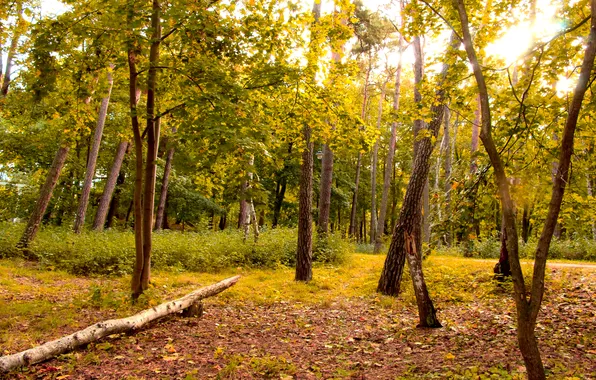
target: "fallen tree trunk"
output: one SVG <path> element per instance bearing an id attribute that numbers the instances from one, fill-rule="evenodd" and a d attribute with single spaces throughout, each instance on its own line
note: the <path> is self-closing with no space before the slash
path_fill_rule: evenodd
<path id="1" fill-rule="evenodd" d="M 137 330 L 152 321 L 173 313 L 186 309 L 199 300 L 213 296 L 234 285 L 241 276 L 235 276 L 212 285 L 201 288 L 179 299 L 161 304 L 155 307 L 140 312 L 130 317 L 100 322 L 72 334 L 19 353 L 0 357 L 0 372 L 6 372 L 22 366 L 38 363 L 49 359 L 100 339 L 106 336 Z"/>

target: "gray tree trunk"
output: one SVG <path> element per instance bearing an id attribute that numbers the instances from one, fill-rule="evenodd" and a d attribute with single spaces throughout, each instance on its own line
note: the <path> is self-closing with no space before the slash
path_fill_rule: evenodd
<path id="1" fill-rule="evenodd" d="M 93 179 L 95 175 L 95 169 L 104 128 L 113 82 L 111 71 L 114 68 L 112 64 L 107 73 L 108 83 L 108 91 L 106 96 L 102 99 L 92 145 L 91 149 L 89 153 L 85 177 L 81 196 L 75 218 L 74 227 L 74 232 L 78 234 L 81 232 L 84 225 L 86 212 L 88 204 Z"/>
<path id="2" fill-rule="evenodd" d="M 106 184 L 100 200 L 93 224 L 93 229 L 97 231 L 103 231 L 110 204 L 121 168 L 123 161 L 129 145 L 128 141 L 122 141 L 118 146 L 112 167 L 111 167 Z"/>
<path id="3" fill-rule="evenodd" d="M 7 95 L 11 81 L 11 76 L 12 66 L 14 62 L 15 57 L 17 53 L 18 43 L 22 33 L 22 28 L 24 28 L 26 24 L 24 22 L 22 15 L 23 12 L 22 1 L 17 1 L 17 20 L 16 20 L 13 34 L 10 47 L 9 47 L 4 75 L 2 79 L 2 86 L 0 92 L 3 97 Z M 0 70 L 3 68 L 0 64 Z"/>

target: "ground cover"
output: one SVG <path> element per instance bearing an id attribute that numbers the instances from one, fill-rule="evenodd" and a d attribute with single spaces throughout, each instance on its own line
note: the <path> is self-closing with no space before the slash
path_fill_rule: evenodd
<path id="1" fill-rule="evenodd" d="M 129 303 L 128 277 L 77 277 L 62 271 L 40 270 L 37 265 L 14 259 L 0 260 L 0 349 L 4 354 L 18 351 L 71 332 L 103 319 L 125 316 L 234 274 L 244 275 L 237 285 L 205 303 L 205 313 L 202 319 L 169 317 L 133 335 L 115 336 L 53 360 L 11 373 L 12 378 L 124 379 L 185 378 L 355 378 L 378 379 L 411 378 L 524 378 L 523 363 L 516 347 L 514 306 L 510 296 L 511 284 L 494 282 L 491 275 L 493 262 L 431 255 L 425 262 L 426 274 L 444 328 L 435 330 L 416 329 L 416 306 L 409 282 L 404 283 L 405 292 L 396 299 L 375 294 L 375 289 L 384 256 L 353 254 L 342 266 L 315 266 L 314 281 L 308 284 L 294 283 L 292 268 L 252 269 L 240 267 L 209 273 L 155 271 L 151 289 L 134 306 Z M 578 266 L 560 265 L 549 266 L 547 292 L 537 328 L 545 364 L 552 378 L 596 378 L 596 268 L 584 262 Z M 531 267 L 527 261 L 524 266 L 526 273 Z"/>

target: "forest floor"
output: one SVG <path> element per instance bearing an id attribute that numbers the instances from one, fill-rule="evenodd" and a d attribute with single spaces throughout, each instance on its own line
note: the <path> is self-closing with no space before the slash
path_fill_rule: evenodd
<path id="1" fill-rule="evenodd" d="M 196 288 L 239 273 L 244 275 L 236 286 L 205 302 L 205 312 L 202 318 L 167 317 L 132 335 L 117 335 L 49 361 L 10 373 L 8 378 L 89 379 L 192 379 L 215 378 L 249 379 L 253 378 L 302 379 L 330 378 L 383 379 L 408 378 L 525 378 L 523 363 L 516 344 L 515 317 L 511 284 L 494 282 L 492 275 L 493 261 L 432 256 L 424 262 L 426 277 L 443 329 L 418 329 L 415 302 L 409 280 L 403 283 L 404 292 L 396 299 L 374 293 L 385 256 L 353 254 L 346 264 L 337 267 L 315 266 L 313 281 L 308 284 L 294 283 L 292 269 L 281 267 L 276 270 L 249 270 L 238 268 L 215 274 L 154 272 L 152 286 L 136 305 L 131 305 L 128 296 L 128 278 L 81 278 L 58 271 L 41 270 L 34 264 L 11 260 L 0 260 L 0 352 L 7 355 L 75 331 L 101 320 L 130 315 L 139 310 L 182 295 Z M 596 379 L 596 266 L 582 263 L 570 268 L 567 264 L 548 267 L 546 293 L 537 327 L 543 359 L 550 377 L 560 379 Z M 523 263 L 526 277 L 532 269 L 529 263 Z"/>

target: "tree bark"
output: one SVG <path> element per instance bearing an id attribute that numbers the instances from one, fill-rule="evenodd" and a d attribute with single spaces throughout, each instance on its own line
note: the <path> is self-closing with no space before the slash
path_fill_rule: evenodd
<path id="1" fill-rule="evenodd" d="M 118 146 L 112 167 L 111 167 L 106 184 L 100 200 L 93 224 L 93 229 L 97 231 L 103 231 L 108 211 L 120 172 L 123 161 L 129 145 L 128 141 L 122 141 Z"/>
<path id="2" fill-rule="evenodd" d="M 74 222 L 74 232 L 78 234 L 81 232 L 84 225 L 86 212 L 88 205 L 92 182 L 95 175 L 95 170 L 105 123 L 112 88 L 113 84 L 113 80 L 111 70 L 115 66 L 111 65 L 107 72 L 108 84 L 108 91 L 106 96 L 102 99 L 92 145 L 91 149 L 88 155 L 86 173 L 82 192 Z"/>
<path id="3" fill-rule="evenodd" d="M 594 182 L 591 177 L 590 173 L 586 173 L 587 193 L 588 197 L 594 197 L 594 192 L 593 190 L 594 186 Z M 596 217 L 593 216 L 591 225 L 592 239 L 596 241 Z"/>
<path id="4" fill-rule="evenodd" d="M 279 220 L 287 186 L 287 179 L 288 173 L 290 166 L 289 162 L 292 151 L 293 145 L 291 141 L 288 146 L 288 157 L 284 161 L 284 166 L 279 176 L 276 189 L 276 198 L 275 196 L 273 215 L 272 228 L 276 228 L 279 223 Z"/>
<path id="5" fill-rule="evenodd" d="M 66 159 L 69 149 L 67 146 L 63 146 L 58 149 L 46 178 L 45 182 L 41 189 L 37 202 L 22 236 L 17 245 L 18 248 L 27 249 L 29 245 L 34 239 L 38 231 L 42 219 L 50 200 L 55 186 L 58 180 Z"/>
<path id="6" fill-rule="evenodd" d="M 125 181 L 125 174 L 122 170 L 118 176 L 116 184 L 116 188 L 112 197 L 107 215 L 106 228 L 113 228 L 113 220 L 117 215 L 120 202 L 120 195 L 122 190 L 121 187 Z M 128 219 L 131 210 L 130 207 L 127 213 L 126 216 L 125 226 Z"/>
<path id="7" fill-rule="evenodd" d="M 175 149 L 173 146 L 169 148 L 166 159 L 163 176 L 158 206 L 156 215 L 155 228 L 156 231 L 162 230 L 164 222 L 164 212 L 165 208 L 169 184 L 169 179 L 171 171 L 173 159 Z"/>
<path id="8" fill-rule="evenodd" d="M 143 291 L 141 284 L 141 277 L 144 265 L 143 244 L 143 233 L 142 229 L 143 221 L 142 197 L 143 191 L 143 146 L 138 117 L 137 105 L 140 97 L 140 90 L 137 85 L 138 75 L 136 68 L 137 54 L 140 49 L 133 37 L 129 37 L 127 49 L 129 72 L 129 103 L 135 150 L 135 179 L 133 199 L 135 244 L 135 263 L 131 283 L 132 298 L 136 299 Z M 132 24 L 134 20 L 135 14 L 134 4 L 131 4 L 128 10 L 127 23 L 131 29 L 129 34 L 133 34 Z"/>
<path id="9" fill-rule="evenodd" d="M 482 128 L 480 136 L 491 161 L 499 186 L 507 236 L 507 247 L 510 259 L 515 293 L 518 327 L 518 341 L 530 380 L 546 378 L 535 334 L 536 321 L 544 292 L 544 278 L 548 251 L 554 232 L 568 178 L 576 125 L 593 66 L 596 53 L 596 0 L 590 2 L 592 16 L 589 36 L 579 77 L 569 109 L 564 129 L 559 158 L 559 166 L 554 180 L 548 212 L 536 250 L 530 297 L 528 300 L 523 274 L 519 260 L 517 232 L 509 186 L 501 158 L 492 138 L 488 93 L 481 67 L 476 56 L 468 26 L 468 19 L 463 0 L 454 0 L 454 5 L 458 11 L 462 27 L 464 43 L 469 60 L 472 66 L 479 90 L 482 112 Z"/>
<path id="10" fill-rule="evenodd" d="M 151 28 L 153 32 L 151 40 L 147 86 L 147 103 L 146 107 L 147 119 L 146 127 L 147 133 L 147 147 L 145 169 L 145 176 L 143 194 L 143 217 L 142 222 L 143 244 L 143 265 L 140 280 L 140 286 L 141 292 L 148 288 L 150 279 L 153 222 L 156 176 L 156 165 L 159 142 L 161 118 L 155 118 L 155 103 L 157 84 L 157 67 L 159 60 L 159 50 L 161 39 L 160 11 L 161 7 L 159 0 L 153 0 L 151 20 Z"/>
<path id="11" fill-rule="evenodd" d="M 310 281 L 312 278 L 312 215 L 311 211 L 312 205 L 312 188 L 313 166 L 313 144 L 311 141 L 311 128 L 305 124 L 303 129 L 304 139 L 306 144 L 302 156 L 302 160 L 300 180 L 299 199 L 298 234 L 296 269 L 295 281 Z"/>
<path id="12" fill-rule="evenodd" d="M 427 180 L 430 167 L 430 158 L 433 148 L 433 140 L 437 135 L 443 120 L 445 91 L 443 87 L 449 66 L 444 63 L 436 95 L 436 99 L 431 107 L 432 120 L 429 126 L 429 136 L 418 138 L 413 168 L 400 214 L 399 220 L 395 226 L 391 243 L 377 290 L 381 293 L 394 296 L 398 294 L 403 268 L 404 259 L 408 260 L 419 312 L 420 327 L 440 327 L 441 325 L 436 317 L 436 312 L 427 290 L 422 270 L 421 245 L 416 235 L 420 233 L 420 210 L 424 185 Z M 454 51 L 460 43 L 453 34 L 447 53 Z"/>
<path id="13" fill-rule="evenodd" d="M 192 292 L 181 298 L 147 309 L 127 318 L 115 319 L 100 322 L 72 334 L 30 349 L 14 354 L 0 357 L 0 372 L 7 372 L 22 366 L 26 366 L 47 360 L 110 335 L 133 331 L 137 331 L 150 322 L 171 314 L 185 310 L 202 299 L 214 296 L 237 283 L 241 276 L 234 276 L 212 285 L 204 287 Z"/>

